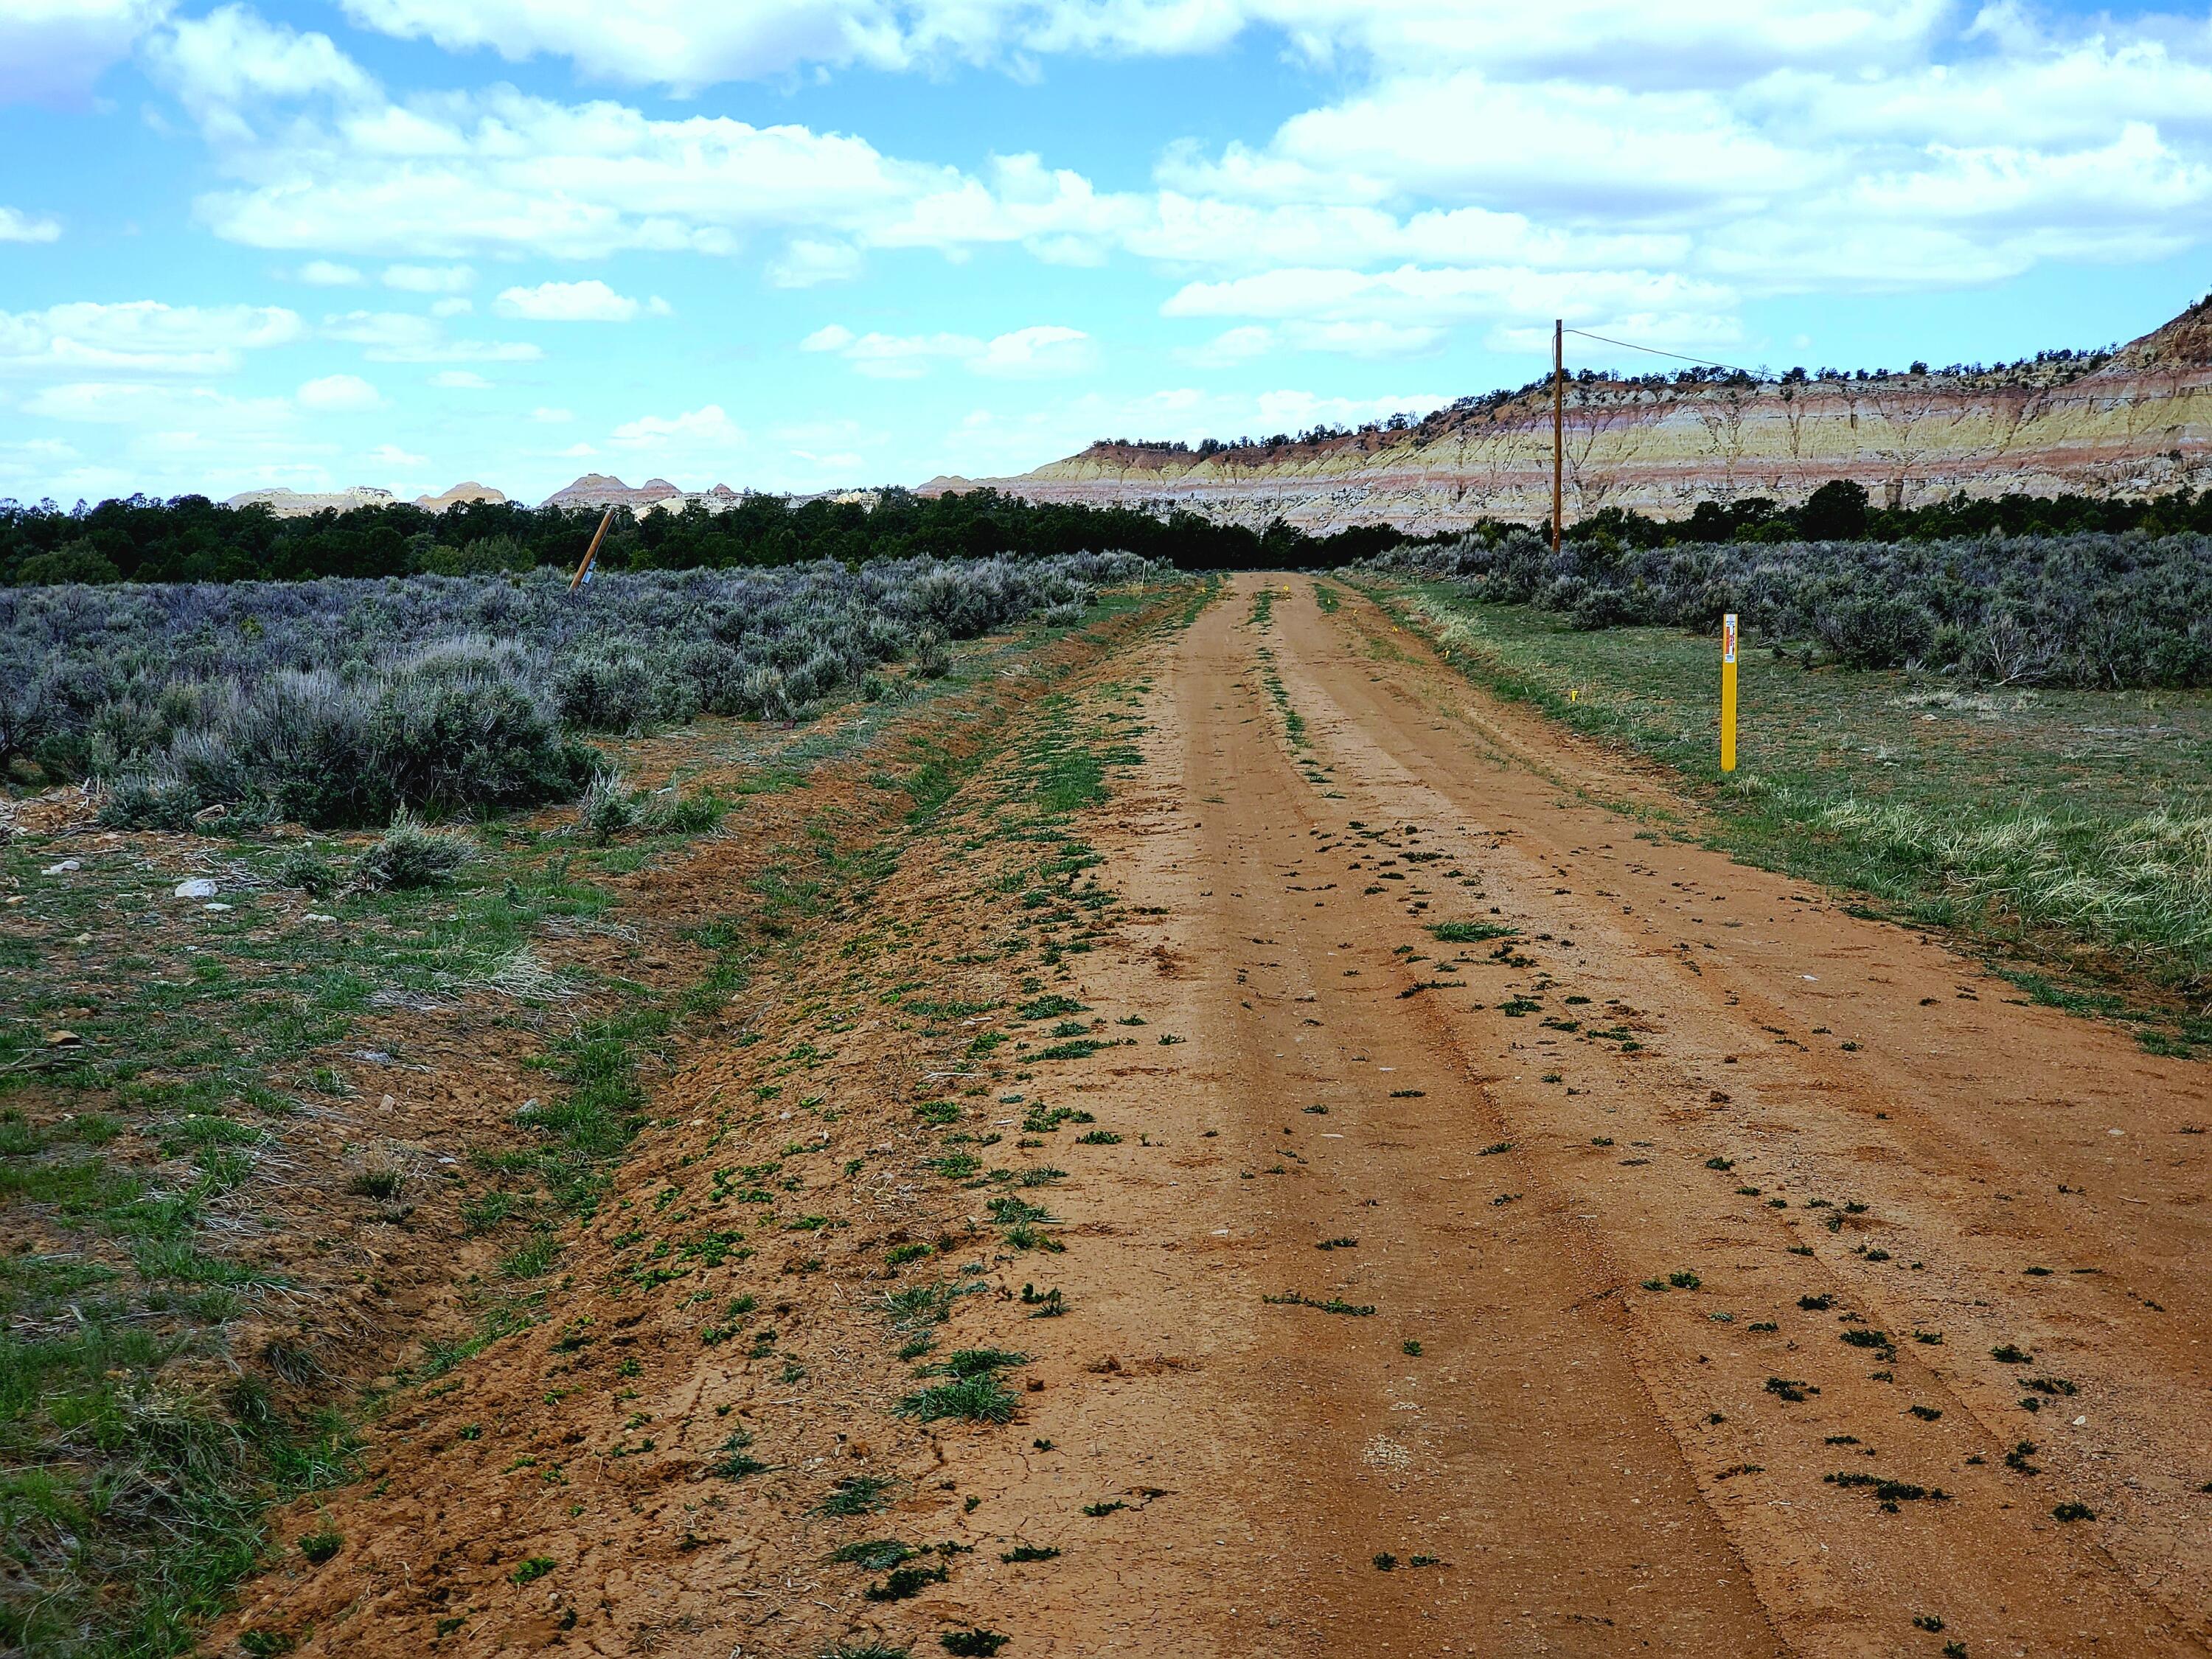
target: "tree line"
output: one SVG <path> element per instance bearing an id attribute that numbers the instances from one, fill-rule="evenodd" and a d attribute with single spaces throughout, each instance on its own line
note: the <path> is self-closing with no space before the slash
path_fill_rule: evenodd
<path id="1" fill-rule="evenodd" d="M 891 489 L 874 506 L 753 494 L 718 514 L 693 504 L 677 513 L 617 510 L 599 558 L 606 570 L 773 568 L 830 559 L 852 566 L 887 559 L 1052 556 L 1113 549 L 1195 571 L 1334 568 L 1405 544 L 1455 540 L 1466 529 L 1420 536 L 1374 525 L 1316 538 L 1277 520 L 1262 530 L 1218 522 L 1184 510 L 1160 517 L 1133 507 L 1035 502 L 988 489 L 928 498 Z M 190 495 L 161 501 L 137 495 L 72 509 L 0 501 L 0 584 L 179 582 L 486 574 L 578 563 L 600 520 L 598 509 L 464 501 L 440 514 L 399 503 L 282 519 L 261 506 L 235 508 Z M 2082 532 L 2212 533 L 2212 489 L 2127 501 L 2077 495 L 1950 499 L 1909 508 L 1875 508 L 1861 484 L 1836 479 L 1794 507 L 1758 496 L 1699 504 L 1687 518 L 1669 520 L 1611 507 L 1571 525 L 1569 535 L 1597 544 L 1649 550 L 1692 544 L 1866 540 L 1888 543 Z M 1494 542 L 1516 526 L 1485 520 L 1470 532 Z"/>
<path id="2" fill-rule="evenodd" d="M 163 501 L 136 496 L 71 509 L 0 501 L 0 583 L 215 581 L 483 574 L 578 563 L 601 519 L 600 509 L 462 501 L 439 514 L 401 502 L 286 518 L 259 506 L 233 508 L 191 495 Z M 1188 569 L 1231 570 L 1334 565 L 1382 550 L 1401 538 L 1387 529 L 1360 529 L 1319 540 L 1279 522 L 1261 532 L 1182 511 L 1163 518 L 1134 508 L 1034 502 L 988 489 L 928 498 L 891 489 L 874 506 L 753 494 L 719 514 L 694 504 L 675 512 L 617 509 L 599 557 L 605 570 L 771 568 L 832 560 L 850 565 L 909 558 L 1027 557 L 1116 550 Z"/>

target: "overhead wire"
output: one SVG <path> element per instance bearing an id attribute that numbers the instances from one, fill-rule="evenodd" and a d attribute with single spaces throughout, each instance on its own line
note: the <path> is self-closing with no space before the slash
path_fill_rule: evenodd
<path id="1" fill-rule="evenodd" d="M 1605 337 L 1572 327 L 1564 329 L 1565 333 L 1635 350 L 1703 366 L 1718 368 L 1761 379 L 1761 373 L 1737 365 L 1696 357 Z"/>

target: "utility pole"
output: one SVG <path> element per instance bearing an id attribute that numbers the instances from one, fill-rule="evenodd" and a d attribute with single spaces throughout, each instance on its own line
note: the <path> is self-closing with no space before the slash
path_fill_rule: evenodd
<path id="1" fill-rule="evenodd" d="M 1563 507 L 1563 406 L 1564 387 L 1564 319 L 1555 319 L 1554 339 L 1553 477 L 1552 527 L 1552 550 L 1555 554 L 1559 550 Z"/>

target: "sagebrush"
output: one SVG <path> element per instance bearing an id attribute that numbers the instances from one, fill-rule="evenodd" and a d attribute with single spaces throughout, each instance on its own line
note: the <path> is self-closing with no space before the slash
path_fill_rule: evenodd
<path id="1" fill-rule="evenodd" d="M 1100 586 L 1142 579 L 1152 568 L 1133 556 L 1105 552 L 1035 560 L 902 561 L 850 568 L 830 562 L 768 571 L 636 572 L 606 576 L 575 595 L 551 572 L 299 582 L 0 589 L 0 764 L 27 782 L 88 780 L 106 787 L 106 817 L 120 826 L 181 829 L 209 806 L 253 804 L 314 827 L 381 826 L 398 811 L 477 811 L 579 798 L 600 766 L 580 736 L 714 715 L 788 720 L 860 688 L 879 665 L 900 661 L 925 678 L 950 670 L 950 645 L 1036 616 L 1062 625 L 1080 617 Z"/>
<path id="2" fill-rule="evenodd" d="M 1565 616 L 1578 629 L 1659 624 L 1717 632 L 1723 612 L 1737 611 L 1747 633 L 1767 643 L 1798 642 L 1850 667 L 1916 667 L 1974 682 L 2119 689 L 2212 685 L 2212 538 L 2203 535 L 2081 534 L 1899 543 L 1808 542 L 1626 547 L 1605 536 L 1565 542 L 1556 554 L 1533 532 L 1516 532 L 1384 552 L 1368 562 L 1376 570 L 1454 579 L 1482 601 L 1532 605 Z"/>

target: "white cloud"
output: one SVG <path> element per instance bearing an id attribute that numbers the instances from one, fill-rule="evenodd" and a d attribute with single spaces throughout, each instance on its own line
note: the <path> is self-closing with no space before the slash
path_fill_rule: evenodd
<path id="1" fill-rule="evenodd" d="M 776 287 L 789 289 L 808 288 L 831 282 L 849 280 L 860 274 L 864 260 L 860 250 L 848 242 L 824 238 L 801 236 L 790 239 L 781 255 L 767 266 L 768 279 Z"/>
<path id="2" fill-rule="evenodd" d="M 361 272 L 354 267 L 331 261 L 317 259 L 302 264 L 295 274 L 299 280 L 309 285 L 328 287 L 357 286 L 364 280 Z"/>
<path id="3" fill-rule="evenodd" d="M 610 440 L 617 447 L 635 450 L 694 453 L 708 449 L 721 450 L 742 446 L 746 441 L 744 433 L 735 425 L 720 405 L 711 404 L 671 417 L 642 416 L 616 427 Z"/>
<path id="4" fill-rule="evenodd" d="M 198 198 L 194 211 L 222 237 L 255 246 L 455 259 L 476 252 L 589 258 L 630 250 L 732 254 L 755 236 L 777 239 L 770 281 L 798 287 L 848 273 L 866 247 L 931 247 L 953 252 L 981 244 L 1022 243 L 1048 260 L 1091 261 L 1104 257 L 1117 228 L 1133 227 L 1144 212 L 1140 198 L 1100 196 L 1077 173 L 1048 169 L 1034 156 L 994 157 L 982 175 L 884 155 L 862 138 L 791 125 L 757 126 L 722 117 L 659 120 L 611 101 L 567 106 L 505 86 L 390 100 L 380 90 L 282 119 L 248 100 L 186 78 L 179 94 L 200 114 L 232 185 Z"/>
<path id="5" fill-rule="evenodd" d="M 801 350 L 838 354 L 860 374 L 880 379 L 915 379 L 926 374 L 935 362 L 959 362 L 977 374 L 1005 379 L 1043 378 L 1073 374 L 1091 367 L 1096 357 L 1088 334 L 1065 326 L 1039 325 L 1012 331 L 988 339 L 951 332 L 900 337 L 875 331 L 860 336 L 841 325 L 831 324 L 814 331 L 799 343 Z"/>
<path id="6" fill-rule="evenodd" d="M 429 314 L 434 318 L 444 319 L 471 313 L 474 309 L 472 301 L 462 296 L 448 296 L 434 301 L 428 308 Z"/>
<path id="7" fill-rule="evenodd" d="M 358 311 L 325 317 L 321 332 L 325 337 L 362 346 L 370 361 L 414 363 L 535 361 L 543 356 L 541 349 L 532 343 L 455 340 L 447 336 L 436 319 L 414 313 Z"/>
<path id="8" fill-rule="evenodd" d="M 252 114 L 264 106 L 324 98 L 343 107 L 362 104 L 376 95 L 376 83 L 325 35 L 269 23 L 245 3 L 228 3 L 202 17 L 181 21 L 149 40 L 145 54 L 155 74 L 172 87 L 182 104 L 212 139 L 251 139 Z"/>
<path id="9" fill-rule="evenodd" d="M 512 287 L 500 293 L 495 308 L 503 316 L 536 321 L 569 322 L 623 322 L 634 319 L 641 309 L 639 301 L 618 294 L 600 280 L 589 279 L 573 283 L 549 281 L 532 288 Z"/>
<path id="10" fill-rule="evenodd" d="M 538 406 L 530 412 L 532 420 L 543 423 L 563 423 L 574 419 L 573 412 L 566 409 L 549 406 Z"/>
<path id="11" fill-rule="evenodd" d="M 443 370 L 431 376 L 429 384 L 437 388 L 451 390 L 489 390 L 494 383 L 471 370 Z"/>
<path id="12" fill-rule="evenodd" d="M 947 332 L 921 336 L 894 336 L 873 331 L 848 340 L 838 352 L 858 373 L 878 379 L 914 379 L 927 374 L 933 362 L 972 361 L 985 349 L 985 343 L 977 337 Z"/>
<path id="13" fill-rule="evenodd" d="M 49 243 L 58 240 L 61 234 L 60 222 L 51 216 L 32 216 L 12 208 L 0 207 L 0 243 Z"/>
<path id="14" fill-rule="evenodd" d="M 86 97 L 100 74 L 110 65 L 127 56 L 137 40 L 168 15 L 173 0 L 9 0 L 0 9 L 0 104 L 16 101 L 75 103 Z"/>
<path id="15" fill-rule="evenodd" d="M 386 267 L 380 280 L 387 287 L 408 292 L 451 295 L 465 291 L 474 283 L 475 272 L 467 264 L 436 266 L 407 264 L 395 264 Z"/>
<path id="16" fill-rule="evenodd" d="M 1443 406 L 1451 399 L 1436 393 L 1404 393 L 1364 398 L 1319 395 L 1303 391 L 1280 390 L 1261 394 L 1255 401 L 1258 422 L 1251 434 L 1301 431 L 1317 425 L 1356 426 L 1399 414 L 1421 416 Z"/>
<path id="17" fill-rule="evenodd" d="M 427 465 L 428 457 L 408 452 L 396 445 L 387 443 L 379 446 L 368 453 L 367 459 L 377 466 L 394 468 L 414 468 Z"/>
<path id="18" fill-rule="evenodd" d="M 331 453 L 328 446 L 303 437 L 297 406 L 283 397 L 236 398 L 205 387 L 137 382 L 69 382 L 43 389 L 23 404 L 26 412 L 39 419 L 114 428 L 118 442 L 110 451 L 128 466 L 131 489 L 165 486 L 206 489 L 228 478 L 258 482 L 265 470 L 292 462 L 305 468 L 313 465 L 301 458 Z"/>
<path id="19" fill-rule="evenodd" d="M 0 369 L 117 375 L 202 375 L 233 372 L 245 351 L 286 344 L 301 337 L 305 328 L 297 314 L 282 307 L 171 307 L 157 301 L 70 302 L 37 312 L 0 314 Z"/>
<path id="20" fill-rule="evenodd" d="M 1660 343 L 1735 337 L 1735 293 L 1723 285 L 1677 276 L 1639 272 L 1547 272 L 1512 267 L 1462 269 L 1407 266 L 1378 274 L 1345 269 L 1286 269 L 1220 282 L 1188 283 L 1162 306 L 1167 316 L 1266 319 L 1276 324 L 1280 336 L 1302 348 L 1392 356 L 1431 349 L 1446 328 L 1463 325 L 1500 325 L 1543 317 L 1567 315 L 1595 330 L 1640 331 L 1640 337 Z"/>
<path id="21" fill-rule="evenodd" d="M 586 74 L 688 93 L 720 81 L 781 76 L 805 66 L 933 70 L 951 63 L 995 64 L 1023 76 L 1044 55 L 1166 56 L 1216 52 L 1249 30 L 1278 31 L 1295 55 L 1324 66 L 1360 60 L 1392 70 L 1486 58 L 1530 76 L 1613 74 L 1660 85 L 1696 71 L 1738 82 L 1793 65 L 1890 64 L 1921 47 L 1953 10 L 1941 0 L 1747 0 L 1726 9 L 1630 5 L 1623 0 L 1565 0 L 1535 12 L 1513 0 L 650 0 L 614 9 L 575 0 L 340 0 L 356 24 L 459 51 L 488 47 L 510 61 L 563 55 Z"/>
<path id="22" fill-rule="evenodd" d="M 1062 326 L 1027 327 L 994 337 L 968 363 L 975 373 L 998 378 L 1022 379 L 1054 377 L 1078 373 L 1091 367 L 1096 359 L 1089 336 L 1081 331 Z"/>
<path id="23" fill-rule="evenodd" d="M 854 276 L 873 250 L 1019 246 L 1046 263 L 1091 264 L 1124 249 L 1184 279 L 1170 315 L 1213 295 L 1208 315 L 1276 329 L 1277 344 L 1380 356 L 1427 351 L 1458 326 L 1520 326 L 1504 313 L 1674 317 L 1672 338 L 1727 337 L 1745 298 L 1810 289 L 1915 287 L 1990 281 L 2051 258 L 2153 259 L 2212 240 L 2212 31 L 2108 21 L 2096 29 L 1985 9 L 1971 25 L 1940 0 L 1750 0 L 1728 11 L 1568 0 L 1537 16 L 1503 0 L 1123 0 L 1097 7 L 1016 0 L 778 0 L 764 8 L 665 0 L 613 15 L 573 0 L 348 0 L 364 25 L 520 58 L 574 51 L 595 74 L 686 87 L 781 63 L 1019 62 L 1025 53 L 1198 51 L 1251 28 L 1273 28 L 1349 89 L 1253 142 L 1169 147 L 1152 190 L 1109 191 L 1032 154 L 989 157 L 973 169 L 896 158 L 855 136 L 704 116 L 665 120 L 610 100 L 568 105 L 501 87 L 391 99 L 320 38 L 245 27 L 232 7 L 215 15 L 263 68 L 185 76 L 180 95 L 220 105 L 258 136 L 218 144 L 228 183 L 197 204 L 220 235 L 256 246 L 457 259 L 466 253 L 594 258 L 621 250 L 733 254 L 757 243 L 764 280 L 794 289 Z M 530 317 L 633 317 L 642 306 L 599 283 L 555 283 L 501 296 Z M 1327 270 L 1377 279 L 1296 327 L 1255 283 Z M 959 350 L 924 333 L 875 343 L 867 372 L 898 375 Z M 282 85 L 304 106 L 280 127 L 256 102 Z"/>
<path id="24" fill-rule="evenodd" d="M 1277 348 L 1278 339 L 1273 330 L 1264 325 L 1247 325 L 1226 329 L 1202 347 L 1186 354 L 1190 361 L 1200 366 L 1219 368 L 1234 367 L 1267 355 Z"/>
<path id="25" fill-rule="evenodd" d="M 319 413 L 349 413 L 363 411 L 379 407 L 383 400 L 374 386 L 364 379 L 349 374 L 337 374 L 309 380 L 300 386 L 295 397 L 302 408 Z"/>

